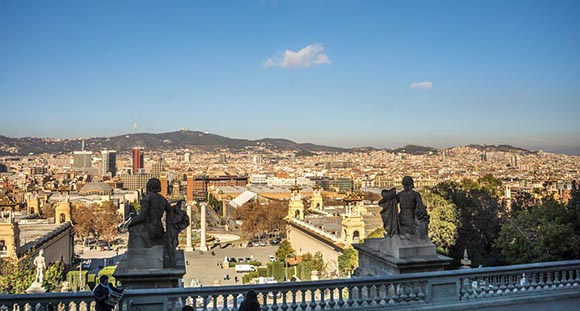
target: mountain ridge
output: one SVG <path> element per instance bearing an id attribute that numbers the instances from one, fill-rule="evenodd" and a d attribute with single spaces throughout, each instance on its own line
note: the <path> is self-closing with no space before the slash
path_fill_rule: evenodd
<path id="1" fill-rule="evenodd" d="M 436 154 L 443 149 L 439 149 L 427 146 L 409 145 L 395 149 L 368 147 L 343 148 L 309 143 L 299 143 L 283 138 L 263 138 L 254 140 L 238 138 L 232 138 L 206 132 L 187 130 L 178 130 L 178 131 L 159 133 L 135 133 L 106 137 L 92 137 L 84 139 L 86 150 L 97 151 L 104 149 L 111 149 L 119 151 L 128 151 L 135 146 L 139 146 L 152 150 L 191 149 L 214 151 L 222 149 L 229 149 L 233 151 L 238 151 L 250 147 L 266 147 L 273 150 L 287 151 L 293 150 L 306 154 L 314 152 L 370 152 L 380 150 L 396 153 L 404 153 L 420 155 L 427 154 Z M 30 137 L 14 138 L 0 135 L 0 155 L 18 155 L 46 153 L 67 153 L 80 150 L 82 138 L 63 139 Z M 508 145 L 484 145 L 473 144 L 465 146 L 484 151 L 497 151 L 527 153 L 535 153 L 525 149 Z"/>

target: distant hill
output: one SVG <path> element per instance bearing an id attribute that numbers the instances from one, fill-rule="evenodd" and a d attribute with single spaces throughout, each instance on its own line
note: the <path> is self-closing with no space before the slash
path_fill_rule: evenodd
<path id="1" fill-rule="evenodd" d="M 532 154 L 537 153 L 536 151 L 532 151 L 525 149 L 508 145 L 485 145 L 473 144 L 465 146 L 477 149 L 481 151 L 492 152 L 509 152 L 525 154 Z"/>
<path id="2" fill-rule="evenodd" d="M 213 151 L 223 149 L 228 149 L 236 151 L 254 147 L 264 147 L 274 151 L 296 151 L 296 156 L 305 156 L 310 155 L 314 152 L 358 152 L 363 153 L 381 150 L 396 153 L 404 153 L 418 155 L 440 152 L 435 148 L 426 146 L 408 145 L 392 150 L 369 147 L 343 148 L 305 143 L 298 143 L 284 138 L 265 138 L 257 140 L 239 139 L 231 138 L 205 132 L 185 130 L 156 134 L 152 133 L 141 133 L 121 135 L 112 137 L 94 137 L 85 139 L 85 150 L 98 151 L 106 148 L 121 151 L 128 151 L 135 146 L 140 146 L 150 150 L 163 150 L 184 149 Z M 0 135 L 0 155 L 19 155 L 47 153 L 55 154 L 72 152 L 81 149 L 81 139 L 61 139 L 28 137 L 20 138 L 12 138 Z M 489 151 L 514 152 L 524 154 L 530 154 L 536 152 L 507 145 L 481 145 L 473 144 L 466 146 L 483 151 Z"/>
<path id="3" fill-rule="evenodd" d="M 426 146 L 410 145 L 406 145 L 406 146 L 392 150 L 393 153 L 404 153 L 418 155 L 422 155 L 431 153 L 436 154 L 439 150 L 435 148 Z"/>
<path id="4" fill-rule="evenodd" d="M 339 152 L 347 151 L 348 149 L 305 143 L 301 144 L 285 139 L 278 139 L 268 138 L 257 140 L 238 139 L 230 138 L 214 134 L 197 131 L 182 130 L 180 131 L 156 134 L 146 133 L 129 134 L 111 137 L 97 137 L 85 139 L 85 150 L 98 151 L 106 148 L 121 151 L 127 151 L 136 145 L 152 150 L 167 150 L 181 148 L 208 150 L 228 148 L 234 150 L 240 150 L 247 147 L 255 146 L 261 146 L 276 150 L 292 150 L 313 152 L 314 151 Z M 57 139 L 24 137 L 26 138 L 11 138 L 0 135 L 0 155 L 20 155 L 32 153 L 36 154 L 43 153 L 68 153 L 81 149 L 81 139 Z"/>

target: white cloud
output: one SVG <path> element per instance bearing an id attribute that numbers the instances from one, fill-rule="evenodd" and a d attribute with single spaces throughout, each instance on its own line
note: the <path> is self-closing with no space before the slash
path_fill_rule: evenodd
<path id="1" fill-rule="evenodd" d="M 277 67 L 286 68 L 306 68 L 332 63 L 324 51 L 324 47 L 320 44 L 311 44 L 296 52 L 290 50 L 286 50 L 282 53 L 279 53 L 275 56 L 267 59 L 262 65 L 265 68 Z"/>
<path id="2" fill-rule="evenodd" d="M 410 84 L 410 88 L 413 89 L 432 89 L 433 86 L 431 81 L 425 81 L 421 82 L 414 82 Z"/>

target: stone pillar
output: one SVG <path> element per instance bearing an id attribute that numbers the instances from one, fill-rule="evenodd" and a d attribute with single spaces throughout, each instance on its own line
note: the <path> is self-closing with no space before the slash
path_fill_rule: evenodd
<path id="1" fill-rule="evenodd" d="M 187 173 L 187 184 L 186 191 L 187 201 L 190 202 L 194 200 L 194 179 L 193 172 L 189 171 Z"/>
<path id="2" fill-rule="evenodd" d="M 206 251 L 208 250 L 206 242 L 206 215 L 207 203 L 202 203 L 201 206 L 201 228 L 200 247 L 200 251 Z"/>
<path id="3" fill-rule="evenodd" d="M 192 211 L 191 202 L 189 205 L 188 203 L 186 207 L 187 209 L 187 214 L 189 218 L 189 224 L 187 228 L 185 229 L 187 238 L 185 251 L 187 252 L 191 252 L 193 251 L 192 242 L 191 224 L 192 220 Z"/>
<path id="4" fill-rule="evenodd" d="M 227 201 L 224 199 L 222 199 L 222 217 L 224 218 L 228 217 L 228 212 Z"/>

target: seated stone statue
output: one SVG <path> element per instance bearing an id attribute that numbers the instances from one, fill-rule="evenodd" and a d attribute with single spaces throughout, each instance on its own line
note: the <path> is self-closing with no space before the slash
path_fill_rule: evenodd
<path id="1" fill-rule="evenodd" d="M 147 193 L 141 201 L 141 211 L 129 221 L 127 226 L 129 230 L 128 257 L 134 254 L 143 254 L 146 256 L 153 254 L 146 249 L 158 248 L 163 251 L 163 268 L 170 268 L 175 267 L 175 254 L 178 241 L 178 234 L 189 225 L 189 217 L 181 210 L 181 200 L 176 206 L 172 206 L 166 198 L 159 194 L 161 187 L 160 179 L 152 178 L 147 183 Z M 147 263 L 146 258 L 133 258 L 137 261 Z M 165 213 L 165 230 L 161 219 Z M 135 263 L 129 260 L 129 264 Z M 143 264 L 140 264 L 142 269 Z"/>
<path id="2" fill-rule="evenodd" d="M 383 190 L 381 194 L 383 197 L 378 203 L 382 207 L 381 216 L 383 224 L 388 236 L 411 235 L 426 238 L 429 220 L 426 208 L 423 203 L 421 196 L 418 192 L 414 190 L 414 180 L 409 176 L 403 177 L 403 191 L 395 194 L 395 188 L 388 190 Z"/>

